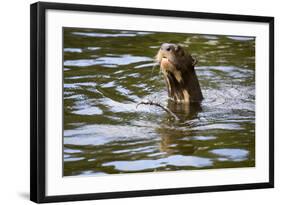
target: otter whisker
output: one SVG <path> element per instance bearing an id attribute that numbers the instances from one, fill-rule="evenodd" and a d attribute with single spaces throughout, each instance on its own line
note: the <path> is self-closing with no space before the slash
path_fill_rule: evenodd
<path id="1" fill-rule="evenodd" d="M 159 64 L 157 62 L 153 65 L 151 73 L 151 77 L 153 73 L 153 72 L 156 66 L 157 67 Z"/>

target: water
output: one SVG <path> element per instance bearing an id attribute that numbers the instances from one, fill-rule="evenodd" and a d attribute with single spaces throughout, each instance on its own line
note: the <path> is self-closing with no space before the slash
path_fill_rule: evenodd
<path id="1" fill-rule="evenodd" d="M 248 167 L 255 166 L 255 38 L 249 37 L 164 33 L 125 31 L 118 31 L 94 29 L 64 28 L 64 163 L 64 176 L 83 175 L 102 175 L 109 174 L 177 170 Z M 159 66 L 153 69 L 155 56 L 160 45 L 165 42 L 179 43 L 186 47 L 199 62 L 195 68 L 200 82 L 204 98 L 201 106 L 187 106 L 175 104 L 167 98 L 167 93 L 163 78 L 159 72 Z M 175 120 L 172 116 L 160 108 L 147 105 L 140 105 L 136 108 L 137 103 L 146 100 L 153 100 L 167 107 L 176 114 L 179 120 Z"/>

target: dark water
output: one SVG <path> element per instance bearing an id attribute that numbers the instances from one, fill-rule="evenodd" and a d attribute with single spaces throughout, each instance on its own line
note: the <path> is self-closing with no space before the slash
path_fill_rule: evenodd
<path id="1" fill-rule="evenodd" d="M 65 28 L 64 33 L 64 175 L 97 175 L 121 173 L 173 170 L 183 170 L 255 166 L 255 39 L 250 37 L 220 36 L 208 35 L 164 33 Z M 159 72 L 159 67 L 152 69 L 154 63 L 153 59 L 163 42 L 181 43 L 200 61 L 195 68 L 200 82 L 204 98 L 201 106 L 194 106 L 190 107 L 176 104 L 168 100 L 166 89 L 163 78 Z M 178 116 L 179 120 L 175 120 L 172 116 L 158 107 L 146 105 L 141 105 L 136 108 L 137 103 L 145 100 L 152 100 L 168 107 Z"/>

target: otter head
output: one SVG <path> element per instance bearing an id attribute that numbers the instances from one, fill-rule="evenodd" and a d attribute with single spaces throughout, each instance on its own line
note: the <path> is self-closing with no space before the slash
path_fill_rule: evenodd
<path id="1" fill-rule="evenodd" d="M 179 70 L 184 69 L 188 69 L 188 67 L 192 67 L 196 64 L 196 60 L 193 59 L 188 52 L 183 49 L 180 45 L 173 44 L 167 43 L 163 43 L 165 44 L 162 44 L 156 56 L 156 60 L 160 65 L 162 71 L 172 71 L 175 69 Z"/>
<path id="2" fill-rule="evenodd" d="M 170 98 L 177 102 L 197 102 L 202 100 L 203 98 L 198 80 L 195 72 L 194 67 L 197 61 L 192 58 L 192 56 L 179 45 L 167 43 L 161 44 L 161 46 L 156 56 L 156 61 L 160 64 L 160 68 L 164 76 L 165 81 L 168 89 L 168 94 Z"/>

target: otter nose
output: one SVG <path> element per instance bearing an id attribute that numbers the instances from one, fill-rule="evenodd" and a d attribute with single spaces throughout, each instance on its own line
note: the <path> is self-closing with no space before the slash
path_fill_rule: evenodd
<path id="1" fill-rule="evenodd" d="M 165 44 L 162 44 L 161 49 L 166 51 L 170 51 L 172 47 L 172 45 L 167 43 L 163 43 Z"/>

